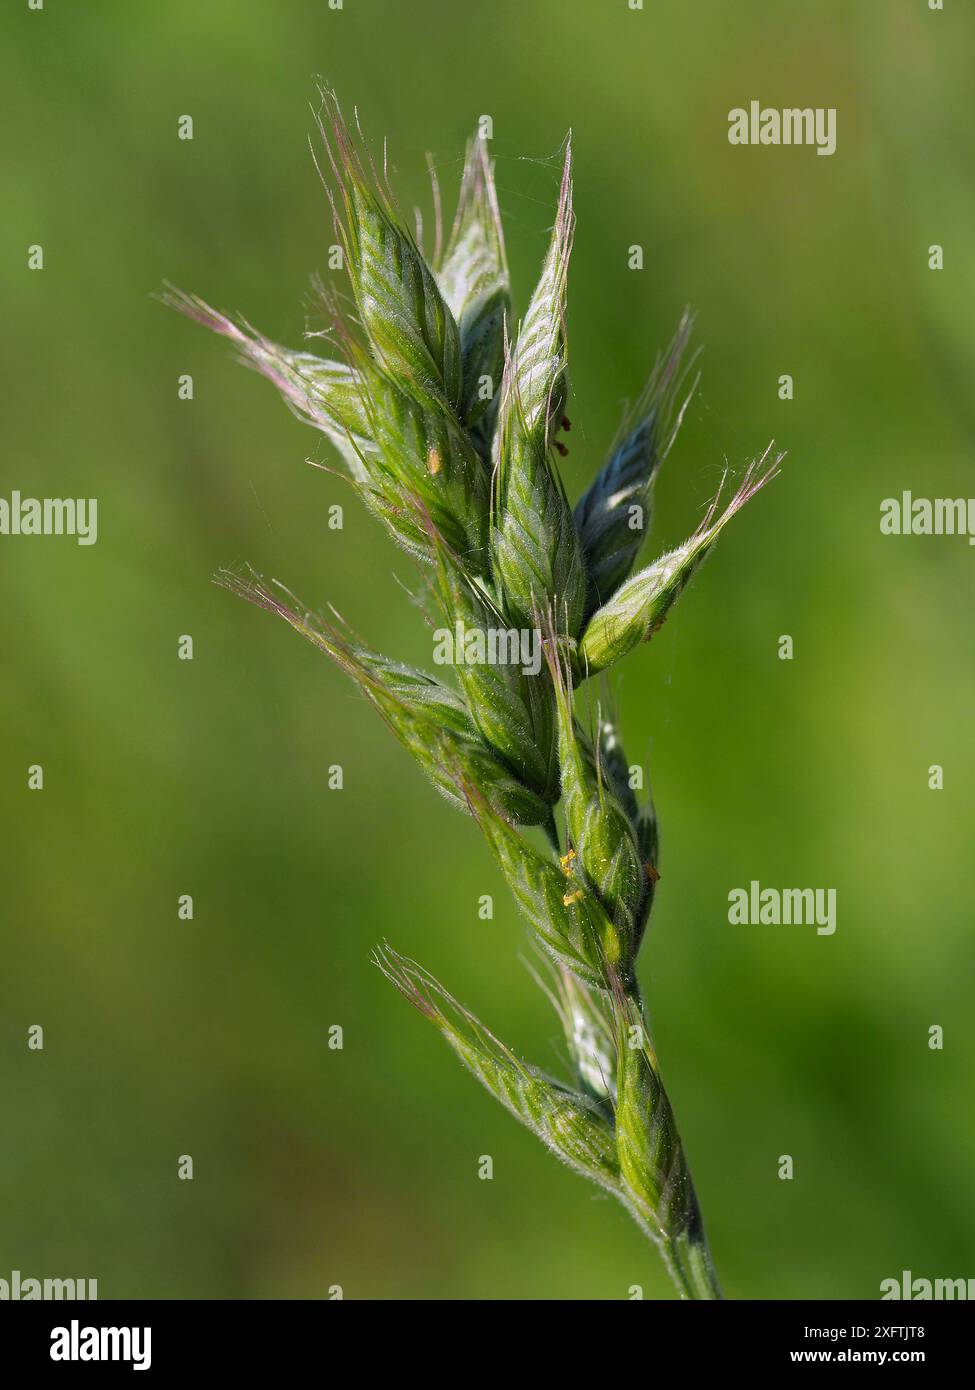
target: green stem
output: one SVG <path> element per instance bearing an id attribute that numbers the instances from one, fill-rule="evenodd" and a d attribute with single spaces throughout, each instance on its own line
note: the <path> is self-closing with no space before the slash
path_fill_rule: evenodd
<path id="1" fill-rule="evenodd" d="M 699 1220 L 696 1231 L 687 1232 L 661 1245 L 661 1249 L 665 1264 L 683 1299 L 695 1300 L 719 1300 L 723 1298 L 703 1228 Z"/>

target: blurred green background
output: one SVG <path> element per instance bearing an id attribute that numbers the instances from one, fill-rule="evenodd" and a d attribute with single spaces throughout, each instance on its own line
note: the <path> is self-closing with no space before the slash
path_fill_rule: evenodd
<path id="1" fill-rule="evenodd" d="M 391 161 L 402 203 L 430 205 L 423 151 L 433 151 L 450 214 L 465 140 L 479 114 L 490 114 L 517 306 L 523 310 L 551 223 L 562 140 L 573 127 L 578 231 L 569 288 L 573 431 L 565 481 L 578 495 L 687 301 L 696 311 L 704 383 L 660 482 L 653 548 L 691 531 L 727 460 L 738 466 L 773 437 L 790 452 L 782 477 L 735 522 L 659 637 L 628 660 L 618 694 L 630 759 L 649 757 L 663 831 L 663 880 L 642 961 L 658 1047 L 729 1296 L 876 1298 L 886 1276 L 975 1277 L 972 1096 L 973 552 L 962 538 L 881 537 L 878 504 L 905 488 L 928 497 L 972 494 L 973 160 L 969 91 L 975 16 L 958 2 L 932 14 L 924 1 L 649 0 L 641 13 L 622 0 L 344 0 L 211 0 L 48 2 L 35 13 L 22 0 L 2 17 L 4 444 L 0 494 L 98 497 L 99 542 L 1 537 L 3 937 L 0 970 L 0 1272 L 98 1278 L 100 1296 L 323 1298 L 338 1283 L 348 1298 L 609 1298 L 673 1296 L 657 1258 L 622 1211 L 558 1164 L 474 1082 L 368 961 L 382 936 L 424 963 L 506 1040 L 541 1066 L 558 1066 L 558 1025 L 519 962 L 523 930 L 475 827 L 444 804 L 337 671 L 284 627 L 211 586 L 216 568 L 248 561 L 317 605 L 330 601 L 383 650 L 429 665 L 429 637 L 399 584 L 415 575 L 339 479 L 304 465 L 330 451 L 219 343 L 150 298 L 166 278 L 298 346 L 312 271 L 325 273 L 331 222 L 308 148 L 315 73 L 329 78 Z M 727 112 L 750 102 L 838 108 L 838 152 L 729 146 Z M 727 892 L 750 882 L 838 889 L 837 934 L 727 924 Z M 346 502 L 345 530 L 326 529 L 326 507 Z M 330 763 L 345 764 L 345 790 L 326 789 Z M 27 246 L 44 245 L 44 271 L 27 272 Z M 477 898 L 495 893 L 495 920 L 478 920 Z M 946 247 L 943 272 L 926 268 L 930 243 Z M 194 921 L 176 920 L 181 893 L 194 895 Z M 795 400 L 778 399 L 779 374 L 795 375 Z M 494 1156 L 494 1181 L 477 1180 L 478 1155 Z M 44 765 L 44 792 L 26 790 L 32 763 Z M 179 635 L 193 635 L 194 661 L 176 660 Z M 195 1180 L 177 1181 L 179 1155 L 193 1155 Z M 645 270 L 626 268 L 631 244 L 645 246 Z M 189 372 L 196 398 L 177 400 L 177 376 Z M 795 1180 L 778 1180 L 779 1155 L 794 1156 Z M 176 139 L 180 115 L 193 115 L 193 142 Z M 34 1023 L 45 1026 L 43 1053 L 25 1045 Z M 927 790 L 933 763 L 945 766 L 944 791 Z M 795 660 L 777 659 L 783 633 L 795 638 Z"/>

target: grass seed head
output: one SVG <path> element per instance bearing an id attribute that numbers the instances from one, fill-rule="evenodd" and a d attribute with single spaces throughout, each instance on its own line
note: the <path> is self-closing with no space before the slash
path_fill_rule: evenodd
<path id="1" fill-rule="evenodd" d="M 634 796 L 616 719 L 584 712 L 578 684 L 617 662 L 657 630 L 729 521 L 775 474 L 780 459 L 768 452 L 752 465 L 723 511 L 718 498 L 690 540 L 629 577 L 649 525 L 653 487 L 693 389 L 684 360 L 691 319 L 685 316 L 591 485 L 572 511 L 557 466 L 569 389 L 565 321 L 568 266 L 574 229 L 570 151 L 567 144 L 554 225 L 538 283 L 512 339 L 511 293 L 492 164 L 481 138 L 468 146 L 456 218 L 441 258 L 437 191 L 437 249 L 429 262 L 404 220 L 358 129 L 350 129 L 331 90 L 323 90 L 319 124 L 326 185 L 345 253 L 355 315 L 344 314 L 334 291 L 322 296 L 336 359 L 287 348 L 190 295 L 169 289 L 165 300 L 232 343 L 244 361 L 272 381 L 292 411 L 330 439 L 367 507 L 424 567 L 427 590 L 448 633 L 459 631 L 486 651 L 491 634 L 544 636 L 545 661 L 454 659 L 456 685 L 371 650 L 340 620 L 314 616 L 282 587 L 250 574 L 220 574 L 225 587 L 283 619 L 346 672 L 441 793 L 478 823 L 552 973 L 548 991 L 563 1023 L 571 1082 L 563 1083 L 519 1059 L 421 967 L 384 945 L 375 956 L 385 975 L 428 1018 L 483 1085 L 561 1159 L 617 1197 L 660 1248 L 684 1297 L 720 1297 L 688 1168 L 647 1026 L 635 965 L 659 879 L 657 818 L 650 796 Z M 550 844 L 542 849 L 523 828 L 541 826 Z"/>

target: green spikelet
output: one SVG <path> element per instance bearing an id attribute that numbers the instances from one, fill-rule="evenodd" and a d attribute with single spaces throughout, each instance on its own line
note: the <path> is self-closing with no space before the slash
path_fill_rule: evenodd
<path id="1" fill-rule="evenodd" d="M 627 997 L 620 987 L 615 996 L 618 1069 L 616 1133 L 620 1167 L 628 1206 L 649 1235 L 659 1244 L 670 1269 L 685 1297 L 721 1297 L 703 1232 L 698 1203 L 671 1106 L 659 1076 L 658 1064 L 637 997 Z"/>
<path id="2" fill-rule="evenodd" d="M 496 858 L 516 902 L 533 929 L 540 945 L 556 961 L 584 982 L 598 989 L 607 989 L 607 968 L 620 965 L 622 948 L 618 929 L 589 885 L 570 876 L 568 861 L 560 866 L 534 848 L 474 787 L 467 788 L 471 809 Z"/>
<path id="3" fill-rule="evenodd" d="M 425 970 L 385 945 L 374 954 L 377 965 L 403 995 L 439 1029 L 447 1042 L 485 1088 L 562 1160 L 579 1173 L 618 1196 L 620 1190 L 617 1148 L 612 1122 L 589 1097 L 558 1082 L 517 1058 Z"/>
<path id="4" fill-rule="evenodd" d="M 592 888 L 614 925 L 617 946 L 613 961 L 626 974 L 631 968 L 636 946 L 638 914 L 643 897 L 646 878 L 632 822 L 601 768 L 598 756 L 594 757 L 577 731 L 568 680 L 551 644 L 548 648 L 556 699 L 561 786 L 572 862 L 572 876 Z"/>
<path id="5" fill-rule="evenodd" d="M 715 498 L 702 524 L 690 539 L 623 584 L 608 602 L 590 618 L 579 645 L 575 673 L 580 677 L 594 674 L 613 665 L 640 643 L 648 641 L 663 623 L 672 607 L 703 562 L 724 526 L 777 473 L 781 455 L 769 462 L 767 452 L 749 467 L 738 489 L 724 510 L 716 516 L 719 497 Z"/>
<path id="6" fill-rule="evenodd" d="M 468 147 L 457 213 L 444 261 L 437 278 L 443 297 L 458 323 L 462 364 L 462 389 L 459 412 L 483 458 L 488 460 L 504 365 L 504 327 L 511 310 L 510 284 L 493 171 L 484 139 L 476 137 Z"/>
<path id="7" fill-rule="evenodd" d="M 359 319 L 378 362 L 409 394 L 456 409 L 461 395 L 462 372 L 459 329 L 428 265 L 393 204 L 392 196 L 373 167 L 367 174 L 361 154 L 345 122 L 334 94 L 323 88 L 320 132 L 334 173 L 341 206 L 337 207 Z"/>
<path id="8" fill-rule="evenodd" d="M 202 299 L 170 286 L 160 297 L 164 303 L 233 343 L 238 350 L 242 361 L 268 379 L 277 389 L 288 406 L 298 418 L 322 431 L 337 448 L 357 484 L 368 481 L 367 459 L 375 456 L 375 447 L 369 435 L 368 409 L 364 396 L 364 380 L 350 364 L 291 350 L 267 338 L 243 320 L 237 322 L 214 309 Z"/>
<path id="9" fill-rule="evenodd" d="M 587 573 L 586 617 L 590 616 L 625 580 L 650 529 L 653 509 L 653 486 L 657 471 L 669 452 L 678 431 L 690 393 L 677 408 L 675 404 L 682 391 L 681 361 L 691 329 L 691 318 L 686 312 L 665 358 L 657 364 L 642 395 L 627 416 L 609 458 L 575 508 L 574 519 L 580 537 Z"/>
<path id="10" fill-rule="evenodd" d="M 522 782 L 553 807 L 559 798 L 559 776 L 552 691 L 541 663 L 540 635 L 536 632 L 529 634 L 537 648 L 539 671 L 525 670 L 519 632 L 506 627 L 505 619 L 484 587 L 468 574 L 460 560 L 434 531 L 431 538 L 437 555 L 437 591 L 442 614 L 451 627 L 444 631 L 454 659 L 456 674 L 474 722 L 486 743 L 505 760 Z"/>
<path id="11" fill-rule="evenodd" d="M 624 811 L 631 826 L 644 872 L 642 892 L 636 909 L 634 925 L 634 953 L 638 951 L 653 904 L 659 879 L 659 839 L 655 808 L 649 790 L 645 801 L 639 803 L 629 781 L 630 769 L 615 722 L 603 718 L 601 708 L 598 712 L 598 752 L 593 755 L 593 763 L 598 757 L 598 767 Z"/>
<path id="12" fill-rule="evenodd" d="M 580 542 L 559 475 L 550 455 L 555 431 L 562 419 L 567 389 L 567 371 L 564 324 L 566 283 L 573 225 L 571 202 L 570 154 L 567 150 L 558 214 L 543 272 L 515 343 L 507 355 L 493 454 L 495 463 L 494 529 L 492 539 L 494 574 L 502 606 L 514 622 L 528 627 L 539 611 L 552 607 L 560 629 L 573 638 L 578 635 L 584 611 L 586 578 Z"/>
<path id="13" fill-rule="evenodd" d="M 369 504 L 384 518 L 400 543 L 419 558 L 432 563 L 435 555 L 426 526 L 420 522 L 406 499 L 417 498 L 436 530 L 477 575 L 489 574 L 488 533 L 491 484 L 467 434 L 452 415 L 429 407 L 398 388 L 394 382 L 375 371 L 364 397 L 367 425 L 376 456 L 364 455 L 362 461 L 372 493 Z"/>
<path id="14" fill-rule="evenodd" d="M 526 787 L 481 739 L 459 694 L 424 673 L 369 651 L 346 639 L 335 626 L 312 614 L 283 590 L 270 589 L 258 576 L 245 577 L 225 570 L 218 578 L 224 588 L 281 617 L 344 670 L 376 708 L 392 732 L 419 763 L 439 792 L 462 811 L 471 809 L 460 785 L 467 780 L 478 786 L 492 813 L 526 825 L 544 824 L 551 816 L 551 806 Z"/>

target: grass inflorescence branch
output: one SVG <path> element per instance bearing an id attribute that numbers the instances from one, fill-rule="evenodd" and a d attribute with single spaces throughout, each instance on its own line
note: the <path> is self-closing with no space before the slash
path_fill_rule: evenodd
<path id="1" fill-rule="evenodd" d="M 569 388 L 565 324 L 568 269 L 574 230 L 571 151 L 568 143 L 553 229 L 539 280 L 520 323 L 515 322 L 493 167 L 483 138 L 468 146 L 456 217 L 446 239 L 437 225 L 435 254 L 428 260 L 358 130 L 346 122 L 332 91 L 321 90 L 319 157 L 349 274 L 352 308 L 322 292 L 334 359 L 285 348 L 185 292 L 168 290 L 167 302 L 231 341 L 244 361 L 273 382 L 292 411 L 328 436 L 367 507 L 422 568 L 432 615 L 475 642 L 473 658 L 456 662 L 456 685 L 372 651 L 337 617 L 310 614 L 285 588 L 246 571 L 218 577 L 231 591 L 280 616 L 342 667 L 441 793 L 479 825 L 546 964 L 534 974 L 561 1019 L 572 1076 L 559 1080 L 520 1060 L 423 968 L 384 942 L 374 959 L 389 980 L 432 1023 L 476 1078 L 566 1164 L 616 1197 L 660 1250 L 682 1297 L 721 1297 L 684 1149 L 661 1077 L 636 966 L 660 878 L 658 821 L 651 796 L 636 799 L 618 726 L 594 700 L 585 709 L 578 688 L 654 635 L 732 517 L 774 476 L 781 458 L 770 449 L 749 465 L 723 506 L 720 491 L 689 540 L 633 573 L 651 518 L 655 483 L 697 382 L 687 350 L 692 320 L 685 314 L 586 493 L 571 507 L 559 472 Z M 515 643 L 505 661 L 486 658 L 486 637 L 530 633 L 537 660 Z M 532 825 L 545 829 L 547 848 L 524 833 Z"/>

